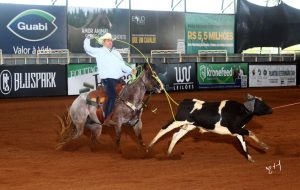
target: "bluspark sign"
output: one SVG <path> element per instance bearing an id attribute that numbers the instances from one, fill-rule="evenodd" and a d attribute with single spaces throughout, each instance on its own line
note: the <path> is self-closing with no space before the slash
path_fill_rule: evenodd
<path id="1" fill-rule="evenodd" d="M 66 66 L 64 65 L 18 65 L 14 66 L 0 66 L 0 97 L 17 97 L 40 96 L 66 95 L 66 78 L 65 74 Z"/>

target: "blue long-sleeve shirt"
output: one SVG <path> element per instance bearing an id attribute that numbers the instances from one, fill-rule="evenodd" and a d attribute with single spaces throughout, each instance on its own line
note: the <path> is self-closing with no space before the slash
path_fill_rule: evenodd
<path id="1" fill-rule="evenodd" d="M 113 49 L 111 50 L 105 47 L 98 48 L 92 47 L 90 45 L 90 39 L 86 38 L 84 41 L 84 48 L 87 54 L 91 56 L 96 58 L 97 65 L 99 74 L 101 79 L 111 78 L 116 79 L 129 75 L 132 71 L 132 69 L 124 63 L 123 59 L 121 55 L 118 51 Z"/>

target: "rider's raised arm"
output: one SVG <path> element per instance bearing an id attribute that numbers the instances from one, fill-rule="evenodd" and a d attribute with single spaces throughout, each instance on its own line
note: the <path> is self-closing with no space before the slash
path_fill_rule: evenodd
<path id="1" fill-rule="evenodd" d="M 90 43 L 90 39 L 89 38 L 85 38 L 84 43 L 84 49 L 86 53 L 93 57 L 97 57 L 95 56 L 99 55 L 99 48 L 97 48 L 91 47 Z"/>

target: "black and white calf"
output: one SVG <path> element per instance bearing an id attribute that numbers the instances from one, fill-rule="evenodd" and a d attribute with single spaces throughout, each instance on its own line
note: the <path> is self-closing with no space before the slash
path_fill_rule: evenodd
<path id="1" fill-rule="evenodd" d="M 179 139 L 180 139 L 188 132 L 198 127 L 200 133 L 208 132 L 212 132 L 223 135 L 229 135 L 236 136 L 240 142 L 249 161 L 254 162 L 254 161 L 248 153 L 244 136 L 248 136 L 260 145 L 263 149 L 267 150 L 268 146 L 257 138 L 254 133 L 244 128 L 247 123 L 251 120 L 254 115 L 260 116 L 261 115 L 272 114 L 272 109 L 260 98 L 249 95 L 247 95 L 247 100 L 244 104 L 231 100 L 224 100 L 220 102 L 207 102 L 195 99 L 185 99 L 180 104 L 175 117 L 175 121 L 170 122 L 169 124 L 162 128 L 149 145 L 150 147 L 160 138 L 169 131 L 180 127 L 180 130 L 174 134 L 168 150 L 169 155 Z"/>

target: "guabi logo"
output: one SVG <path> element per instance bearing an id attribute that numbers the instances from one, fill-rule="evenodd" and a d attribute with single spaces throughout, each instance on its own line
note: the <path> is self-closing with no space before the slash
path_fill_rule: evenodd
<path id="1" fill-rule="evenodd" d="M 0 74 L 0 90 L 2 94 L 6 95 L 10 93 L 12 88 L 12 76 L 9 70 L 3 70 Z"/>
<path id="2" fill-rule="evenodd" d="M 24 11 L 19 14 L 15 17 L 8 23 L 7 27 L 12 33 L 21 38 L 28 41 L 40 41 L 45 39 L 51 36 L 57 29 L 57 27 L 54 22 L 57 19 L 53 15 L 49 13 L 42 10 L 34 9 L 31 9 Z"/>

